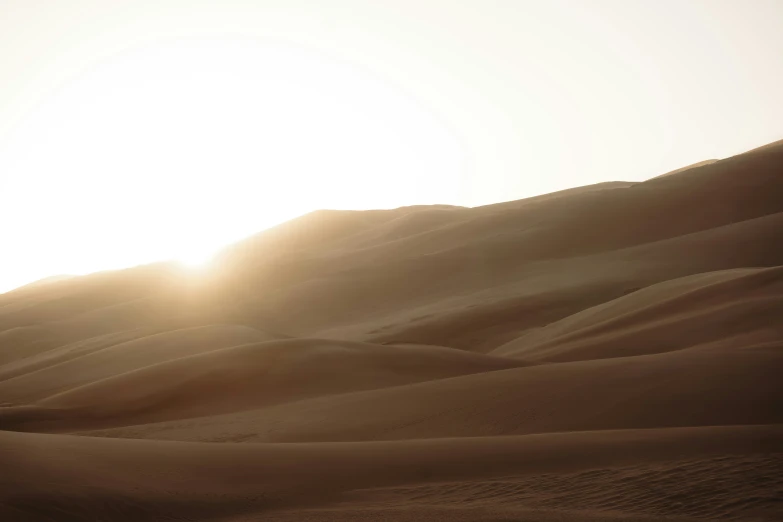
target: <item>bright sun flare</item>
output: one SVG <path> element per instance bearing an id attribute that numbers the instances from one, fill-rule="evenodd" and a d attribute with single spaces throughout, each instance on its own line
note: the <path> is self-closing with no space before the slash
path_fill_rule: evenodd
<path id="1" fill-rule="evenodd" d="M 183 42 L 135 49 L 112 57 L 75 77 L 47 97 L 9 137 L 0 153 L 0 171 L 8 173 L 13 197 L 0 211 L 0 217 L 24 215 L 9 244 L 26 263 L 4 270 L 16 280 L 0 282 L 0 290 L 55 273 L 83 273 L 175 258 L 190 266 L 202 266 L 221 246 L 293 217 L 320 208 L 379 208 L 459 200 L 462 154 L 457 138 L 431 113 L 390 84 L 348 64 L 336 62 L 309 51 L 249 41 L 216 39 Z"/>
<path id="2" fill-rule="evenodd" d="M 214 257 L 214 253 L 191 253 L 189 254 L 184 254 L 180 255 L 176 258 L 179 263 L 184 266 L 191 269 L 203 269 L 208 266 Z"/>

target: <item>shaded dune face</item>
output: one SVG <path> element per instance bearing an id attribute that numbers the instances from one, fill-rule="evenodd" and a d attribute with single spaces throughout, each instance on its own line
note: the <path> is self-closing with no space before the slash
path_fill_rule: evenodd
<path id="1" fill-rule="evenodd" d="M 54 364 L 0 382 L 0 396 L 9 402 L 24 403 L 42 399 L 69 389 L 157 364 L 208 351 L 269 338 L 268 334 L 243 326 L 215 325 L 160 333 L 104 347 L 88 352 L 83 351 L 70 357 L 66 356 Z"/>
<path id="2" fill-rule="evenodd" d="M 552 432 L 663 427 L 759 424 L 783 423 L 780 404 L 783 397 L 778 381 L 781 343 L 774 344 L 744 345 L 740 348 L 708 347 L 654 355 L 534 366 L 479 374 L 330 397 L 314 398 L 285 405 L 228 415 L 141 425 L 102 431 L 101 436 L 206 441 L 293 442 L 388 440 L 458 436 L 475 437 Z"/>
<path id="3" fill-rule="evenodd" d="M 726 160 L 709 160 L 639 183 L 612 182 L 478 208 L 431 205 L 386 210 L 313 212 L 225 249 L 213 272 L 200 279 L 165 263 L 81 277 L 52 278 L 0 296 L 0 519 L 25 521 L 268 520 L 278 521 L 549 520 L 555 521 L 781 520 L 779 493 L 783 487 L 783 321 L 783 145 L 775 143 Z"/>
<path id="4" fill-rule="evenodd" d="M 84 428 L 138 423 L 224 413 L 273 405 L 311 397 L 401 385 L 416 382 L 525 366 L 522 361 L 470 353 L 448 348 L 427 346 L 395 347 L 344 341 L 309 339 L 297 339 L 243 345 L 186 356 L 76 386 L 38 401 L 34 407 L 7 408 L 0 412 L 0 427 L 7 429 L 70 431 Z M 122 346 L 128 351 L 135 347 Z M 22 384 L 10 382 L 11 386 Z"/>
<path id="5" fill-rule="evenodd" d="M 775 320 L 783 315 L 783 266 L 765 269 L 738 269 L 700 274 L 653 285 L 612 301 L 588 309 L 536 330 L 496 349 L 492 353 L 538 360 L 569 361 L 656 353 L 701 345 L 726 339 L 736 340 L 743 336 L 751 336 L 755 342 L 779 340 L 783 334 L 783 326 Z M 669 334 L 672 330 L 680 332 L 676 337 Z"/>

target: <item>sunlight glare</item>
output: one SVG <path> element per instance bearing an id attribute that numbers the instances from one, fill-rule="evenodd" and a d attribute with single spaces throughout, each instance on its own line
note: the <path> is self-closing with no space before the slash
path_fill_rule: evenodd
<path id="1" fill-rule="evenodd" d="M 180 265 L 191 270 L 204 270 L 210 265 L 214 257 L 214 252 L 194 252 L 192 253 L 187 253 L 179 255 L 176 259 Z"/>
<path id="2" fill-rule="evenodd" d="M 15 194 L 0 207 L 0 222 L 16 223 L 9 245 L 25 263 L 5 268 L 0 291 L 49 275 L 111 269 L 175 258 L 190 266 L 202 265 L 221 246 L 302 214 L 321 208 L 346 209 L 388 208 L 458 199 L 463 162 L 459 140 L 435 115 L 392 84 L 350 64 L 332 60 L 313 51 L 258 41 L 214 38 L 146 46 L 121 53 L 74 78 L 48 97 L 0 146 L 0 172 L 7 173 L 0 191 Z"/>

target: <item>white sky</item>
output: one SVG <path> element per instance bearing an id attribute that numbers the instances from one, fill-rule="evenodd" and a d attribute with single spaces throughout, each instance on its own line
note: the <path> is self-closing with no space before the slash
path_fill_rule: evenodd
<path id="1" fill-rule="evenodd" d="M 0 0 L 0 292 L 48 275 L 116 268 L 167 258 L 201 259 L 223 244 L 316 208 L 379 208 L 432 203 L 479 205 L 609 180 L 641 180 L 704 159 L 726 157 L 783 137 L 783 2 L 776 0 L 459 1 L 455 0 L 214 0 Z"/>

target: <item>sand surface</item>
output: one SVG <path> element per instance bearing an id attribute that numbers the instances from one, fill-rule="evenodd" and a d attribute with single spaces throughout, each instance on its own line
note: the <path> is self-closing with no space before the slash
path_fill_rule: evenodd
<path id="1" fill-rule="evenodd" d="M 211 271 L 199 276 L 165 263 L 80 277 L 52 277 L 0 296 L 0 520 L 19 521 L 447 521 L 610 521 L 783 520 L 783 145 L 781 141 L 729 159 L 704 161 L 640 183 L 612 182 L 478 208 L 437 205 L 373 211 L 316 211 L 226 248 Z"/>

